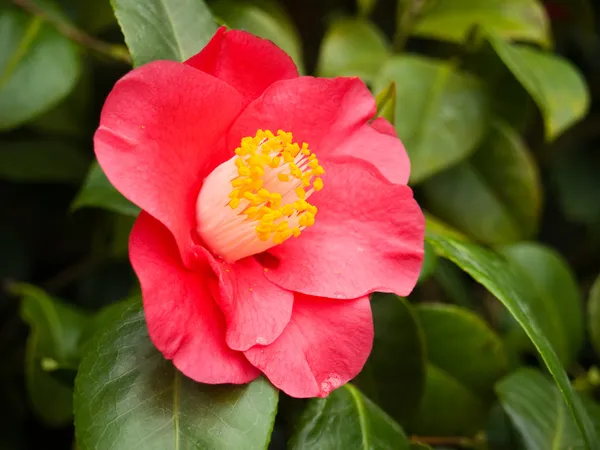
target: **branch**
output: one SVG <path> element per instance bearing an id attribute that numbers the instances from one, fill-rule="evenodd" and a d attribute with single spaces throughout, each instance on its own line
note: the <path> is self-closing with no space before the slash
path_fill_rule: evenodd
<path id="1" fill-rule="evenodd" d="M 30 0 L 11 0 L 15 5 L 27 12 L 51 24 L 63 35 L 69 39 L 99 53 L 117 61 L 132 65 L 132 61 L 128 51 L 125 47 L 121 45 L 111 44 L 101 41 L 89 35 L 64 21 L 50 15 L 42 8 Z"/>
<path id="2" fill-rule="evenodd" d="M 435 446 L 456 446 L 466 448 L 475 448 L 475 442 L 471 439 L 466 437 L 454 436 L 418 436 L 414 435 L 409 438 L 412 442 L 430 445 Z"/>

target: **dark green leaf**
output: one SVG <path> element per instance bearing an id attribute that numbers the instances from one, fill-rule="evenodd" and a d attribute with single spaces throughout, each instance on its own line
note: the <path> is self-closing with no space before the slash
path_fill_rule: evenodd
<path id="1" fill-rule="evenodd" d="M 486 409 L 484 403 L 475 393 L 464 386 L 454 378 L 438 368 L 434 365 L 428 365 L 425 392 L 419 409 L 408 428 L 411 433 L 427 435 L 455 435 L 470 436 L 480 429 L 484 422 Z"/>
<path id="2" fill-rule="evenodd" d="M 225 449 L 265 449 L 269 441 L 277 408 L 277 391 L 262 377 L 244 386 L 220 385 L 206 385 L 194 382 L 183 375 L 155 349 L 148 336 L 143 313 L 137 304 L 125 310 L 113 326 L 98 334 L 90 341 L 81 363 L 75 386 L 75 423 L 78 447 L 82 450 L 125 450 L 142 449 L 146 450 Z"/>
<path id="3" fill-rule="evenodd" d="M 438 260 L 437 256 L 434 251 L 432 247 L 427 243 L 425 243 L 424 250 L 424 257 L 422 266 L 421 271 L 418 282 L 420 283 L 428 279 L 434 272 L 437 266 Z"/>
<path id="4" fill-rule="evenodd" d="M 139 66 L 155 60 L 166 60 L 183 61 L 197 53 L 203 48 L 217 29 L 211 13 L 203 0 L 111 0 L 115 14 L 125 37 L 125 41 L 131 53 L 135 66 Z"/>
<path id="5" fill-rule="evenodd" d="M 537 349 L 561 391 L 583 437 L 588 449 L 595 449 L 600 441 L 591 421 L 574 391 L 555 351 L 541 329 L 536 318 L 530 311 L 527 297 L 533 294 L 525 287 L 528 283 L 523 274 L 498 255 L 475 244 L 457 240 L 447 236 L 435 234 L 428 230 L 428 240 L 436 250 L 440 256 L 450 259 L 468 273 L 477 281 L 483 285 L 502 302 L 525 331 Z"/>
<path id="6" fill-rule="evenodd" d="M 600 356 L 600 276 L 598 276 L 595 281 L 590 291 L 588 303 L 588 328 L 591 342 L 597 356 Z"/>
<path id="7" fill-rule="evenodd" d="M 540 373 L 532 369 L 520 369 L 497 384 L 496 389 L 500 402 L 521 435 L 527 450 L 544 450 L 555 449 L 574 450 L 587 448 L 583 439 L 569 412 L 559 391 L 554 384 Z M 597 440 L 592 448 L 597 448 Z"/>
<path id="8" fill-rule="evenodd" d="M 397 97 L 396 108 L 396 128 L 406 147 L 411 159 L 411 183 L 417 183 L 461 161 L 474 151 L 487 130 L 488 122 L 488 101 L 484 87 L 477 79 L 457 70 L 451 64 L 422 57 L 402 55 L 394 57 L 388 60 L 377 77 L 374 86 L 376 92 L 383 90 L 392 81 L 396 82 Z"/>
<path id="9" fill-rule="evenodd" d="M 347 384 L 332 392 L 326 399 L 312 399 L 297 424 L 297 430 L 290 443 L 290 450 L 332 450 L 343 449 L 351 450 L 356 449 L 385 450 L 389 449 L 400 450 L 409 450 L 409 443 L 401 427 L 388 416 L 351 384 Z"/>
<path id="10" fill-rule="evenodd" d="M 449 261 L 439 259 L 433 277 L 445 293 L 448 299 L 457 305 L 466 308 L 473 309 L 475 303 L 472 292 L 469 285 L 465 279 L 464 273 L 456 265 Z"/>
<path id="11" fill-rule="evenodd" d="M 373 312 L 375 335 L 373 350 L 363 370 L 355 381 L 361 390 L 400 423 L 405 423 L 410 419 L 417 409 L 425 388 L 426 360 L 424 339 L 422 331 L 411 307 L 407 301 L 392 294 L 373 294 L 371 303 Z M 403 355 L 398 358 L 389 355 Z"/>
<path id="12" fill-rule="evenodd" d="M 412 442 L 410 445 L 409 449 L 412 450 L 431 450 L 433 449 L 429 446 L 425 444 Z"/>
<path id="13" fill-rule="evenodd" d="M 382 117 L 388 120 L 391 124 L 395 124 L 396 96 L 396 84 L 392 81 L 385 89 L 378 94 L 376 98 L 377 110 L 377 116 Z"/>
<path id="14" fill-rule="evenodd" d="M 531 236 L 537 228 L 541 206 L 541 189 L 538 168 L 518 134 L 508 126 L 496 121 L 479 149 L 470 159 L 431 178 L 423 185 L 429 209 L 437 216 L 480 241 L 493 244 L 509 243 Z"/>
<path id="15" fill-rule="evenodd" d="M 73 211 L 82 207 L 97 207 L 134 217 L 139 213 L 140 209 L 122 196 L 110 183 L 97 162 L 94 162 L 91 166 L 86 179 L 82 187 L 72 205 Z"/>
<path id="16" fill-rule="evenodd" d="M 80 73 L 80 63 L 76 46 L 53 27 L 38 16 L 32 16 L 11 6 L 0 7 L 0 131 L 13 128 L 30 120 L 49 109 L 67 95 L 74 87 Z M 52 3 L 44 1 L 39 4 L 54 10 Z"/>
<path id="17" fill-rule="evenodd" d="M 288 54 L 295 62 L 301 73 L 303 72 L 302 49 L 300 37 L 293 22 L 285 11 L 278 3 L 268 0 L 251 1 L 247 0 L 219 0 L 211 4 L 211 9 L 216 16 L 221 19 L 230 27 L 247 31 L 255 35 L 272 41 Z"/>
<path id="18" fill-rule="evenodd" d="M 427 383 L 425 395 L 418 413 L 411 426 L 411 431 L 427 435 L 471 435 L 484 425 L 486 405 L 490 400 L 494 383 L 507 371 L 507 358 L 499 337 L 475 314 L 467 310 L 451 305 L 432 304 L 419 306 L 416 310 L 424 332 L 429 361 Z"/>
<path id="19" fill-rule="evenodd" d="M 509 246 L 503 247 L 500 251 L 510 264 L 519 268 L 525 276 L 529 285 L 536 293 L 530 297 L 529 309 L 536 318 L 541 328 L 567 367 L 576 360 L 576 356 L 583 344 L 584 334 L 583 303 L 575 277 L 567 263 L 558 253 L 551 249 L 535 243 L 519 243 Z"/>
<path id="20" fill-rule="evenodd" d="M 473 26 L 478 25 L 495 32 L 504 38 L 535 42 L 547 45 L 550 41 L 550 33 L 549 24 L 542 6 L 537 0 L 454 0 L 446 1 L 427 2 L 420 18 L 412 29 L 412 34 L 457 42 L 462 42 L 466 40 Z"/>
<path id="21" fill-rule="evenodd" d="M 84 335 L 90 324 L 90 318 L 85 314 L 49 296 L 43 291 L 31 285 L 19 284 L 12 287 L 14 293 L 21 296 L 21 317 L 30 325 L 30 334 L 27 342 L 26 359 L 26 379 L 29 396 L 36 412 L 46 423 L 57 426 L 68 424 L 72 420 L 73 392 L 72 386 L 56 375 L 59 371 L 76 369 L 84 339 Z"/>
<path id="22" fill-rule="evenodd" d="M 370 15 L 373 9 L 376 5 L 378 0 L 357 0 L 357 6 L 359 15 L 363 17 Z"/>
<path id="23" fill-rule="evenodd" d="M 424 304 L 416 308 L 417 315 L 425 336 L 429 362 L 455 379 L 469 389 L 481 396 L 489 395 L 492 391 L 494 383 L 507 371 L 507 357 L 501 341 L 494 331 L 476 314 L 458 306 L 442 304 Z"/>
<path id="24" fill-rule="evenodd" d="M 331 24 L 322 42 L 317 67 L 317 74 L 324 77 L 349 76 L 359 76 L 366 82 L 371 82 L 390 55 L 389 45 L 383 33 L 372 23 L 364 19 L 356 18 L 340 18 Z"/>
<path id="25" fill-rule="evenodd" d="M 589 105 L 589 94 L 583 77 L 575 67 L 568 61 L 556 55 L 526 46 L 507 43 L 498 36 L 490 34 L 489 40 L 498 55 L 533 98 L 540 109 L 545 123 L 545 134 L 547 141 L 555 138 L 586 115 Z"/>
<path id="26" fill-rule="evenodd" d="M 13 140 L 6 142 L 0 142 L 0 178 L 12 181 L 23 182 L 34 182 L 79 183 L 84 177 L 89 166 L 89 161 L 84 152 L 68 143 L 63 141 L 53 140 L 29 140 Z"/>

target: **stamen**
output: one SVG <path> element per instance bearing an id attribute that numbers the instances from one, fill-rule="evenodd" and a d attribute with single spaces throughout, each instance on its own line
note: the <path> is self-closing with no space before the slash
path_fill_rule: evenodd
<path id="1" fill-rule="evenodd" d="M 308 144 L 294 142 L 292 133 L 278 130 L 276 134 L 268 130 L 258 130 L 255 136 L 243 138 L 232 159 L 222 164 L 207 177 L 199 195 L 197 205 L 198 233 L 213 252 L 227 260 L 232 261 L 261 252 L 292 237 L 299 237 L 304 229 L 314 224 L 317 208 L 306 200 L 313 194 L 323 189 L 323 180 L 319 177 L 325 173 L 317 158 L 310 150 Z"/>

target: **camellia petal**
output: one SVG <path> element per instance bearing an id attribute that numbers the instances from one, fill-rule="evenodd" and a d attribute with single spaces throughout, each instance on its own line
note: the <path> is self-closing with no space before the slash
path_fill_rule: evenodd
<path id="1" fill-rule="evenodd" d="M 370 124 L 366 124 L 350 136 L 334 150 L 334 155 L 344 155 L 368 161 L 375 165 L 385 177 L 393 183 L 402 184 L 408 184 L 410 172 L 410 162 L 404 146 L 397 136 L 394 128 L 385 118 L 375 118 Z"/>
<path id="2" fill-rule="evenodd" d="M 256 346 L 245 352 L 247 359 L 263 372 L 275 386 L 294 397 L 303 397 L 326 396 L 334 389 L 345 383 L 357 375 L 364 365 L 371 350 L 374 336 L 372 317 L 369 301 L 366 297 L 341 302 L 337 300 L 305 296 L 296 293 L 291 321 L 282 334 L 273 344 L 266 346 Z"/>
<path id="3" fill-rule="evenodd" d="M 241 108 L 241 99 L 237 91 L 226 83 L 183 64 L 169 61 L 158 61 L 143 66 L 129 73 L 116 84 L 106 101 L 102 112 L 99 128 L 94 137 L 95 150 L 99 163 L 111 182 L 122 194 L 165 225 L 174 235 L 186 264 L 190 262 L 189 250 L 192 245 L 191 230 L 195 228 L 195 203 L 202 181 L 218 164 L 231 157 L 233 150 L 225 147 L 222 137 Z"/>
<path id="4" fill-rule="evenodd" d="M 392 292 L 402 296 L 408 295 L 414 286 L 419 275 L 423 257 L 424 233 L 424 217 L 415 200 L 409 187 L 391 183 L 369 164 L 359 160 L 353 159 L 344 162 L 328 162 L 324 179 L 325 188 L 310 198 L 319 211 L 314 226 L 305 230 L 299 239 L 289 239 L 281 245 L 271 248 L 269 252 L 279 260 L 278 266 L 266 273 L 267 278 L 286 289 L 314 296 L 345 299 L 356 298 L 375 291 Z"/>
<path id="5" fill-rule="evenodd" d="M 307 143 L 320 160 L 326 159 L 337 147 L 374 116 L 376 109 L 375 101 L 363 82 L 356 78 L 339 78 L 331 79 L 307 77 L 299 77 L 294 79 L 276 82 L 265 91 L 263 95 L 248 106 L 234 123 L 228 136 L 228 145 L 236 147 L 244 136 L 253 136 L 258 128 L 275 132 L 280 129 L 292 133 L 295 141 Z"/>
<path id="6" fill-rule="evenodd" d="M 245 105 L 257 98 L 272 84 L 276 81 L 298 77 L 298 71 L 292 59 L 283 51 L 270 41 L 262 39 L 242 31 L 234 30 L 226 31 L 225 27 L 221 27 L 202 51 L 188 60 L 186 64 L 219 78 L 237 89 L 242 96 Z"/>
<path id="7" fill-rule="evenodd" d="M 216 300 L 226 318 L 227 327 L 226 340 L 229 347 L 235 350 L 245 350 L 257 344 L 263 345 L 270 344 L 281 334 L 291 317 L 293 301 L 293 293 L 280 288 L 266 279 L 264 275 L 264 268 L 253 257 L 242 259 L 234 264 L 230 264 L 207 255 L 211 260 L 212 265 L 219 277 L 220 284 L 219 295 Z"/>
<path id="8" fill-rule="evenodd" d="M 203 271 L 188 271 L 183 265 L 172 236 L 162 224 L 143 211 L 134 225 L 130 240 L 130 259 L 141 285 L 146 319 L 150 337 L 155 345 L 167 359 L 173 360 L 174 365 L 187 376 L 197 381 L 207 383 L 247 383 L 260 374 L 246 359 L 243 353 L 231 350 L 225 343 L 225 321 L 212 297 L 209 286 L 217 281 L 207 262 Z"/>

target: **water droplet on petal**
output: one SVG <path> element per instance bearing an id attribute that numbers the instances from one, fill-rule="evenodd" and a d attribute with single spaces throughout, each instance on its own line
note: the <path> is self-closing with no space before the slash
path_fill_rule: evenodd
<path id="1" fill-rule="evenodd" d="M 337 292 L 334 292 L 334 298 L 342 299 L 346 299 L 348 297 L 345 294 L 339 291 L 335 291 Z"/>
<path id="2" fill-rule="evenodd" d="M 266 345 L 268 340 L 263 337 L 257 337 L 256 339 L 256 343 L 259 345 Z"/>

